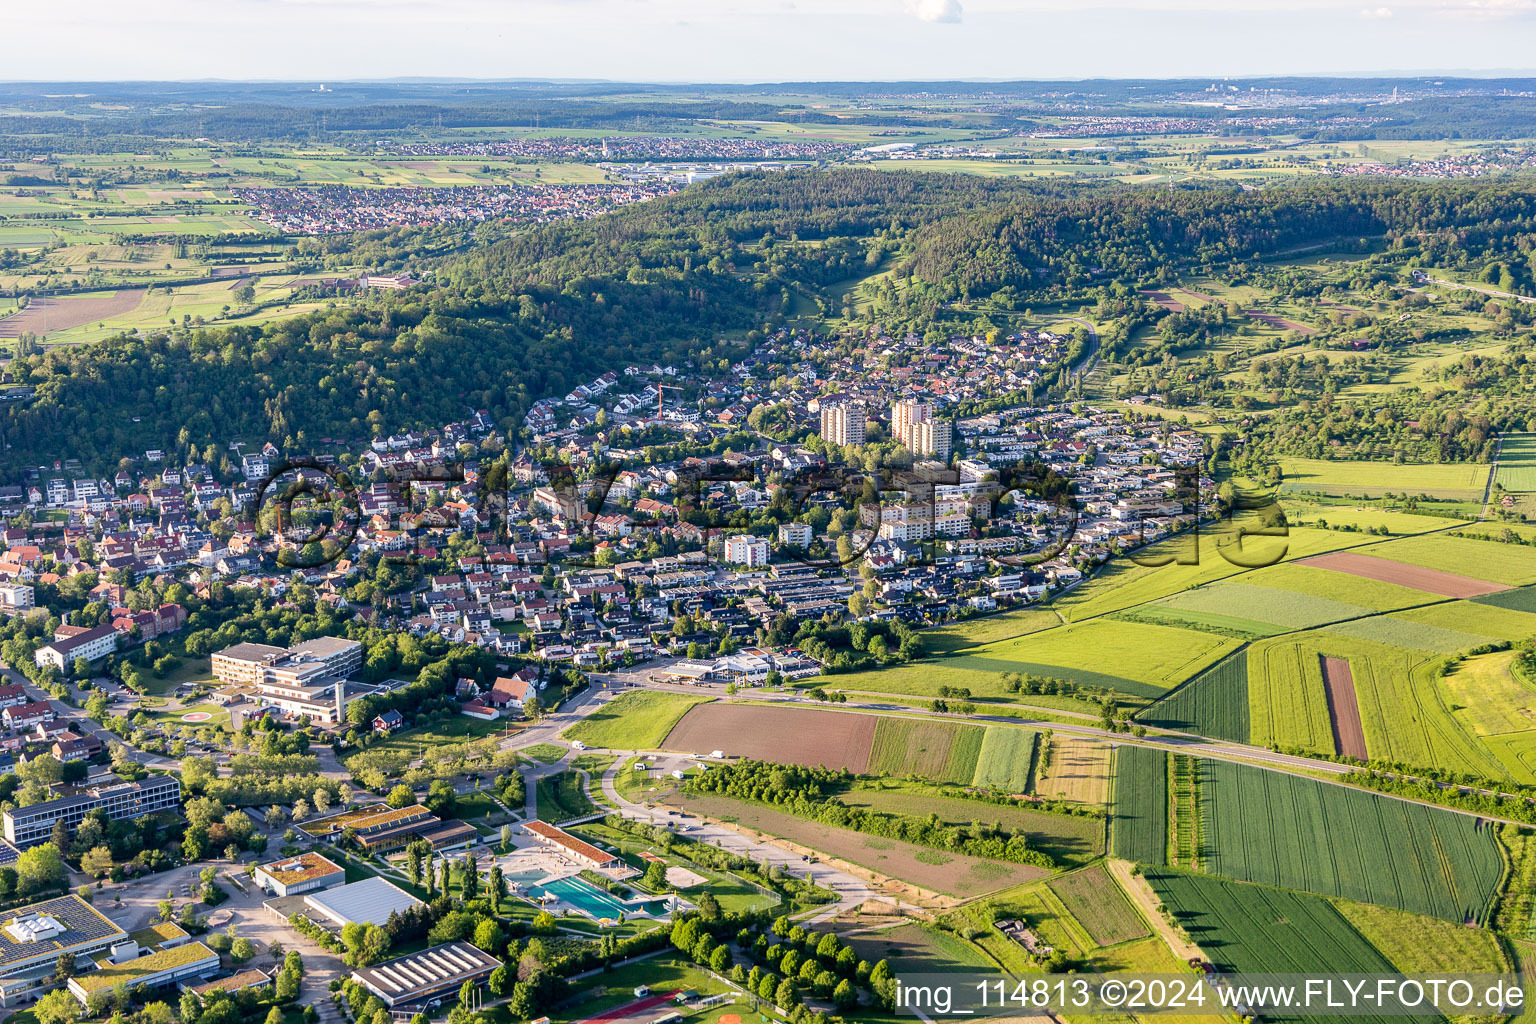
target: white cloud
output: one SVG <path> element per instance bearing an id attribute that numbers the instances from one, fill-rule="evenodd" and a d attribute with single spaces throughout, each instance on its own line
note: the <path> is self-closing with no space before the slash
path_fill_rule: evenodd
<path id="1" fill-rule="evenodd" d="M 1366 8 L 1360 11 L 1360 17 L 1364 19 L 1373 20 L 1384 20 L 1392 18 L 1394 13 L 1392 9 L 1387 7 Z"/>
<path id="2" fill-rule="evenodd" d="M 907 11 L 922 21 L 936 23 L 961 23 L 963 11 L 959 0 L 907 0 Z"/>

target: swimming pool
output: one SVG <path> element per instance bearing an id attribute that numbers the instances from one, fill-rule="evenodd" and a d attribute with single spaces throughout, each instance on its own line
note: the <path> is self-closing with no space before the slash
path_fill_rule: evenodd
<path id="1" fill-rule="evenodd" d="M 633 904 L 627 903 L 575 876 L 568 876 L 525 887 L 525 891 L 535 902 L 542 896 L 546 894 L 567 904 L 595 919 L 616 918 L 622 915 L 632 915 L 638 912 L 655 913 L 665 911 L 665 901 L 659 901 L 648 904 Z"/>

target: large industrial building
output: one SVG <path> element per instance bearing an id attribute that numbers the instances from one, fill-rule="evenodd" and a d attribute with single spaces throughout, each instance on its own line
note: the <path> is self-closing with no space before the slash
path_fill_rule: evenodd
<path id="1" fill-rule="evenodd" d="M 159 775 L 136 781 L 126 781 L 93 787 L 81 793 L 3 812 L 4 839 L 21 849 L 49 840 L 56 821 L 62 819 L 72 834 L 87 813 L 100 808 L 113 820 L 131 819 L 158 812 L 180 810 L 181 786 L 179 778 L 173 775 Z"/>
<path id="2" fill-rule="evenodd" d="M 469 943 L 460 941 L 437 946 L 352 972 L 352 979 L 376 995 L 394 1013 L 413 1013 L 427 1009 L 431 1003 L 456 994 L 465 981 L 477 982 L 502 965 L 500 961 Z"/>

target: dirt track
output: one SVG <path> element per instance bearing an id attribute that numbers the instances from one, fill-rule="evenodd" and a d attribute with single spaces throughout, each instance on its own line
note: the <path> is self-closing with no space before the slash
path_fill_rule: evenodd
<path id="1" fill-rule="evenodd" d="M 1337 752 L 1344 756 L 1367 760 L 1368 756 L 1350 664 L 1346 659 L 1321 656 L 1321 664 L 1333 737 Z"/>
<path id="2" fill-rule="evenodd" d="M 1512 589 L 1503 585 L 1427 568 L 1349 552 L 1333 552 L 1299 560 L 1298 564 L 1314 566 L 1357 576 L 1400 585 L 1452 598 L 1463 599 Z"/>
<path id="3" fill-rule="evenodd" d="M 729 755 L 786 763 L 810 764 L 842 769 L 860 774 L 867 771 L 877 716 L 758 705 L 730 705 L 711 703 L 692 708 L 669 734 L 664 745 L 669 749 L 707 752 L 718 749 Z"/>

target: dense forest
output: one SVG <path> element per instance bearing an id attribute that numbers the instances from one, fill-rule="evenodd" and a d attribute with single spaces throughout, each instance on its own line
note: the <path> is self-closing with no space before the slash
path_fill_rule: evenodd
<path id="1" fill-rule="evenodd" d="M 354 439 L 411 426 L 442 424 L 482 407 L 512 431 L 532 401 L 634 360 L 721 360 L 737 353 L 748 332 L 783 321 L 795 295 L 894 263 L 898 294 L 868 315 L 906 330 L 931 325 L 954 301 L 1003 293 L 1008 303 L 1128 302 L 1136 285 L 1159 283 L 1180 266 L 1228 268 L 1296 250 L 1374 238 L 1407 251 L 1432 251 L 1450 267 L 1495 257 L 1526 268 L 1536 239 L 1536 191 L 1520 183 L 1408 184 L 1335 180 L 1246 192 L 1233 188 L 1152 190 L 1106 187 L 1073 191 L 973 176 L 846 170 L 728 176 L 599 218 L 518 230 L 486 225 L 470 230 L 434 268 L 433 282 L 356 308 L 317 313 L 269 325 L 130 336 L 18 358 L 8 367 L 18 383 L 37 388 L 35 400 L 0 411 L 0 434 L 12 470 L 69 455 L 99 464 L 155 446 L 179 452 L 263 437 L 297 449 L 324 437 Z"/>

